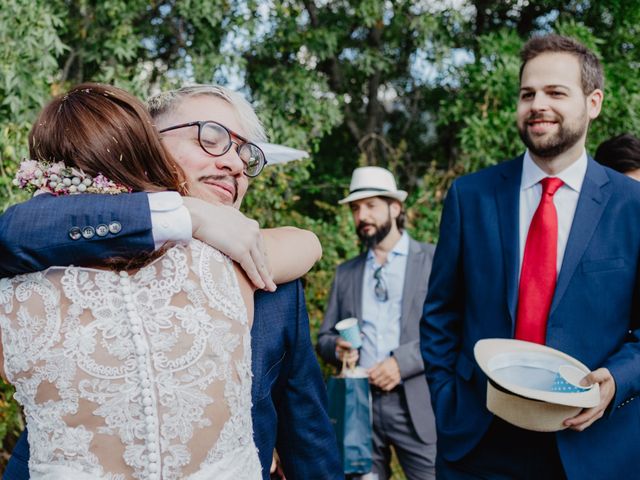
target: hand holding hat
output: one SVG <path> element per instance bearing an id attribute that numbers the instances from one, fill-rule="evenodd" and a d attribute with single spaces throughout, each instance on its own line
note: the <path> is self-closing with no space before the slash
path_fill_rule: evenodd
<path id="1" fill-rule="evenodd" d="M 488 377 L 487 388 L 487 409 L 507 422 L 524 429 L 543 432 L 552 432 L 572 427 L 585 428 L 601 416 L 612 397 L 608 384 L 604 384 L 606 392 L 600 393 L 600 383 L 607 376 L 598 371 L 590 373 L 588 367 L 569 355 L 544 345 L 512 339 L 484 339 L 477 342 L 474 348 L 474 354 L 479 366 Z M 572 370 L 578 370 L 578 375 L 571 378 L 562 378 L 563 366 L 570 366 Z M 564 382 L 567 387 L 577 386 L 577 388 L 558 388 L 558 382 Z M 580 383 L 586 387 L 580 389 L 579 382 L 581 377 L 586 381 Z"/>
<path id="2" fill-rule="evenodd" d="M 600 403 L 594 407 L 586 409 L 576 416 L 565 420 L 564 425 L 576 431 L 582 431 L 590 426 L 597 420 L 601 418 L 615 395 L 616 388 L 615 381 L 609 370 L 605 368 L 599 368 L 589 373 L 582 381 L 582 385 L 587 385 L 598 384 L 600 393 Z"/>

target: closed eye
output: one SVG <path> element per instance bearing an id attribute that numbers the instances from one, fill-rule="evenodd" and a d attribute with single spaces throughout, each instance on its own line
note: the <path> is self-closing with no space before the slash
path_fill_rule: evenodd
<path id="1" fill-rule="evenodd" d="M 209 140 L 203 138 L 202 141 L 203 145 L 206 147 L 216 147 L 218 144 L 218 142 Z"/>

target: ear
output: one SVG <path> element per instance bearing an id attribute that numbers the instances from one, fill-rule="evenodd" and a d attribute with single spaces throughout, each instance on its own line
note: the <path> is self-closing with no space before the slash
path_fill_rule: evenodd
<path id="1" fill-rule="evenodd" d="M 402 206 L 400 202 L 398 201 L 392 201 L 389 205 L 390 213 L 393 220 L 394 220 L 399 216 L 401 211 L 402 211 Z"/>
<path id="2" fill-rule="evenodd" d="M 588 95 L 586 99 L 587 107 L 587 113 L 590 120 L 593 120 L 599 116 L 601 109 L 604 96 L 603 90 L 596 89 Z"/>

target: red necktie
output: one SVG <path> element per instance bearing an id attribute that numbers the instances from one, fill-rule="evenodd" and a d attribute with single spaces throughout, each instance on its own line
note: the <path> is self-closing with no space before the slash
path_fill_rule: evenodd
<path id="1" fill-rule="evenodd" d="M 526 242 L 520 279 L 517 316 L 515 338 L 545 345 L 547 319 L 555 290 L 557 273 L 557 249 L 558 227 L 557 212 L 552 198 L 556 192 L 563 184 L 561 179 L 548 177 L 541 180 L 542 192 L 540 202 L 530 224 Z"/>

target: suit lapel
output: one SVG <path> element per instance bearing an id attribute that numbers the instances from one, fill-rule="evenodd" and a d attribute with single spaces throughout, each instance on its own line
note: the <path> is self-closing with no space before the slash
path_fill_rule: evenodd
<path id="1" fill-rule="evenodd" d="M 350 278 L 347 279 L 348 284 L 356 286 L 352 289 L 353 295 L 353 311 L 355 312 L 355 316 L 358 320 L 361 328 L 362 326 L 362 292 L 365 266 L 366 262 L 367 252 L 361 254 L 357 262 L 354 263 L 354 267 L 351 271 Z"/>
<path id="2" fill-rule="evenodd" d="M 598 224 L 612 192 L 602 188 L 609 180 L 604 168 L 589 157 L 587 170 L 580 194 L 563 259 L 562 266 L 558 278 L 556 289 L 550 310 L 549 316 L 551 316 L 561 300 L 565 292 L 577 266 L 581 259 Z"/>
<path id="3" fill-rule="evenodd" d="M 515 321 L 516 303 L 517 305 L 519 254 L 519 196 L 522 171 L 523 155 L 509 163 L 502 172 L 502 181 L 497 183 L 495 191 L 500 229 L 500 239 L 502 247 L 505 274 L 506 292 L 506 299 L 511 319 L 512 325 Z"/>
<path id="4" fill-rule="evenodd" d="M 420 277 L 425 275 L 424 268 L 424 253 L 419 247 L 419 243 L 409 237 L 409 248 L 406 267 L 400 318 L 401 326 L 401 340 L 407 323 L 406 319 L 414 318 L 416 317 L 410 309 L 415 303 L 415 296 L 421 281 Z"/>

